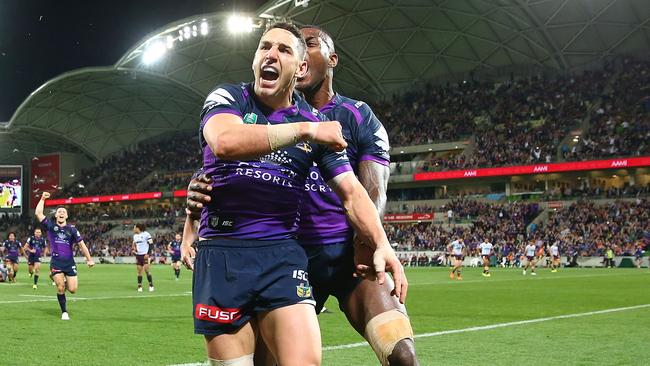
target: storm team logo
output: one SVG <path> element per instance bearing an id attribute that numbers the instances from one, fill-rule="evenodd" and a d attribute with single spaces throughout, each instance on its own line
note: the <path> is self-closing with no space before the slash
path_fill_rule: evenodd
<path id="1" fill-rule="evenodd" d="M 304 298 L 308 298 L 312 296 L 312 287 L 310 286 L 305 286 L 304 283 L 300 283 L 300 285 L 296 286 L 297 290 L 297 295 L 300 297 Z"/>

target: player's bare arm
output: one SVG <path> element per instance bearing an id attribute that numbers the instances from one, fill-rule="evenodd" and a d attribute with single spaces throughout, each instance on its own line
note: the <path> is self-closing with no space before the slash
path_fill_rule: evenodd
<path id="1" fill-rule="evenodd" d="M 347 144 L 343 138 L 341 125 L 338 121 L 322 122 L 299 122 L 274 125 L 254 125 L 244 124 L 241 117 L 235 114 L 223 113 L 211 117 L 203 129 L 203 136 L 214 155 L 221 159 L 228 160 L 247 160 L 257 158 L 283 147 L 290 146 L 302 141 L 310 141 L 329 146 L 336 151 L 341 151 L 346 148 Z"/>
<path id="2" fill-rule="evenodd" d="M 47 192 L 43 192 L 43 193 L 35 209 L 35 215 L 39 222 L 43 221 L 45 219 L 44 210 L 45 200 L 49 199 L 51 193 Z"/>
<path id="3" fill-rule="evenodd" d="M 192 271 L 194 270 L 193 265 L 194 259 L 196 255 L 196 251 L 192 245 L 198 238 L 198 222 L 190 217 L 190 213 L 187 209 L 187 214 L 184 226 L 181 245 L 181 261 L 187 269 Z"/>
<path id="4" fill-rule="evenodd" d="M 339 175 L 327 182 L 330 187 L 335 191 L 342 203 L 347 215 L 356 231 L 375 251 L 373 257 L 373 264 L 379 283 L 383 284 L 386 269 L 391 273 L 395 281 L 395 286 L 393 293 L 404 303 L 408 289 L 408 283 L 404 281 L 404 272 L 400 262 L 390 245 L 382 226 L 376 209 L 364 188 L 353 173 L 347 172 Z"/>
<path id="5" fill-rule="evenodd" d="M 92 268 L 95 264 L 84 241 L 82 239 L 78 244 L 85 258 L 87 264 L 89 268 Z"/>

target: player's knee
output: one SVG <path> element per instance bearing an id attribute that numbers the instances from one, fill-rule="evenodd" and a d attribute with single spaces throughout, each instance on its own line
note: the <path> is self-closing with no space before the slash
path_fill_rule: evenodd
<path id="1" fill-rule="evenodd" d="M 419 365 L 415 351 L 414 343 L 412 339 L 402 339 L 394 346 L 392 353 L 388 357 L 389 364 L 392 366 L 415 366 Z"/>
<path id="2" fill-rule="evenodd" d="M 246 355 L 235 359 L 225 360 L 221 360 L 209 358 L 208 360 L 210 366 L 254 366 L 253 358 L 253 354 L 249 354 L 251 355 Z"/>
<path id="3" fill-rule="evenodd" d="M 391 310 L 380 314 L 371 319 L 366 326 L 365 333 L 365 338 L 367 339 L 383 366 L 389 365 L 389 358 L 393 355 L 394 351 L 397 351 L 394 356 L 397 361 L 401 360 L 403 355 L 405 361 L 408 359 L 406 355 L 408 348 L 404 346 L 410 344 L 402 341 L 408 340 L 412 346 L 413 333 L 409 319 L 405 314 L 397 310 Z M 418 363 L 394 363 L 394 361 L 390 361 L 390 365 L 415 365 Z M 411 347 L 413 359 L 415 358 L 415 354 L 414 347 Z M 396 346 L 400 343 L 405 344 L 396 349 Z"/>

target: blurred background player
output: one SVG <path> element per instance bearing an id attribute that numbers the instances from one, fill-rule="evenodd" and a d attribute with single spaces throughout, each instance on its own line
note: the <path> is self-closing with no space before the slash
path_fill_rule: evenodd
<path id="1" fill-rule="evenodd" d="M 640 269 L 642 265 L 642 263 L 644 252 L 641 245 L 639 244 L 636 245 L 635 256 L 635 261 L 638 269 L 639 268 Z M 650 263 L 649 266 L 650 268 Z"/>
<path id="2" fill-rule="evenodd" d="M 549 254 L 551 258 L 551 271 L 552 273 L 556 273 L 559 266 L 560 266 L 561 256 L 558 243 L 556 240 L 551 246 L 549 249 Z"/>
<path id="3" fill-rule="evenodd" d="M 37 289 L 40 271 L 41 263 L 40 257 L 43 255 L 47 255 L 46 251 L 47 249 L 47 244 L 45 239 L 42 235 L 42 231 L 39 227 L 34 230 L 34 235 L 29 237 L 23 247 L 23 250 L 27 256 L 28 266 L 30 277 L 33 277 L 33 289 Z"/>
<path id="4" fill-rule="evenodd" d="M 527 273 L 528 268 L 531 268 L 531 275 L 536 275 L 535 269 L 536 263 L 536 256 L 537 248 L 533 241 L 530 241 L 526 246 L 524 250 L 525 255 L 527 259 L 527 262 L 525 267 L 523 270 L 523 275 L 526 275 Z"/>
<path id="5" fill-rule="evenodd" d="M 480 242 L 479 249 L 482 257 L 483 263 L 483 271 L 482 275 L 485 277 L 489 277 L 491 276 L 489 268 L 490 262 L 490 258 L 493 252 L 493 244 L 486 238 L 481 244 Z"/>
<path id="6" fill-rule="evenodd" d="M 140 224 L 135 224 L 133 229 L 134 233 L 133 238 L 133 251 L 136 255 L 137 280 L 138 286 L 137 291 L 142 293 L 142 275 L 143 269 L 146 274 L 149 285 L 149 291 L 153 293 L 154 289 L 152 276 L 150 272 L 149 253 L 150 245 L 153 244 L 153 240 L 150 234 L 146 231 L 144 231 L 144 227 Z"/>
<path id="7" fill-rule="evenodd" d="M 57 288 L 57 297 L 62 314 L 60 319 L 65 320 L 70 320 L 67 310 L 65 291 L 73 294 L 77 291 L 78 285 L 76 265 L 74 259 L 74 252 L 73 248 L 74 244 L 78 244 L 89 268 L 93 267 L 94 263 L 79 231 L 72 225 L 67 225 L 68 214 L 66 208 L 58 207 L 55 212 L 55 222 L 53 222 L 43 214 L 45 202 L 50 196 L 50 192 L 44 192 L 36 207 L 35 212 L 36 217 L 44 227 L 49 240 L 51 257 L 50 265 L 50 269 L 52 276 Z"/>
<path id="8" fill-rule="evenodd" d="M 19 258 L 21 254 L 22 250 L 22 245 L 16 238 L 16 234 L 13 232 L 9 232 L 7 239 L 3 243 L 2 247 L 4 252 L 5 257 L 4 261 L 8 272 L 8 278 L 9 282 L 15 283 L 19 267 Z"/>
<path id="9" fill-rule="evenodd" d="M 180 275 L 181 255 L 181 240 L 182 238 L 180 233 L 176 233 L 174 240 L 170 241 L 167 247 L 167 251 L 171 256 L 171 265 L 174 271 L 175 279 L 178 280 Z"/>
<path id="10" fill-rule="evenodd" d="M 447 247 L 448 251 L 453 258 L 454 264 L 449 276 L 452 280 L 456 278 L 459 280 L 462 280 L 461 270 L 462 266 L 462 261 L 464 260 L 465 252 L 465 248 L 464 239 L 457 235 L 457 239 L 451 242 Z"/>

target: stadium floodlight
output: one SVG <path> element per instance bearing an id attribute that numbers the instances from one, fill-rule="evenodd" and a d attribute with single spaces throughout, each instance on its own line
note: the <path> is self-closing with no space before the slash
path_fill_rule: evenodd
<path id="1" fill-rule="evenodd" d="M 251 33 L 254 27 L 252 18 L 244 16 L 238 15 L 233 15 L 228 18 L 227 27 L 230 32 L 234 34 L 245 33 Z"/>
<path id="2" fill-rule="evenodd" d="M 167 49 L 164 43 L 160 40 L 156 40 L 147 46 L 144 52 L 142 57 L 142 61 L 145 65 L 149 65 L 153 63 L 162 57 L 165 53 Z"/>
<path id="3" fill-rule="evenodd" d="M 191 35 L 191 30 L 189 26 L 185 26 L 183 29 L 183 35 L 185 39 L 189 39 Z"/>
<path id="4" fill-rule="evenodd" d="M 207 35 L 209 30 L 208 24 L 205 20 L 200 23 L 200 34 L 204 36 L 206 36 Z"/>
<path id="5" fill-rule="evenodd" d="M 166 39 L 166 43 L 167 49 L 172 49 L 174 44 L 174 39 L 171 35 L 167 35 Z"/>

